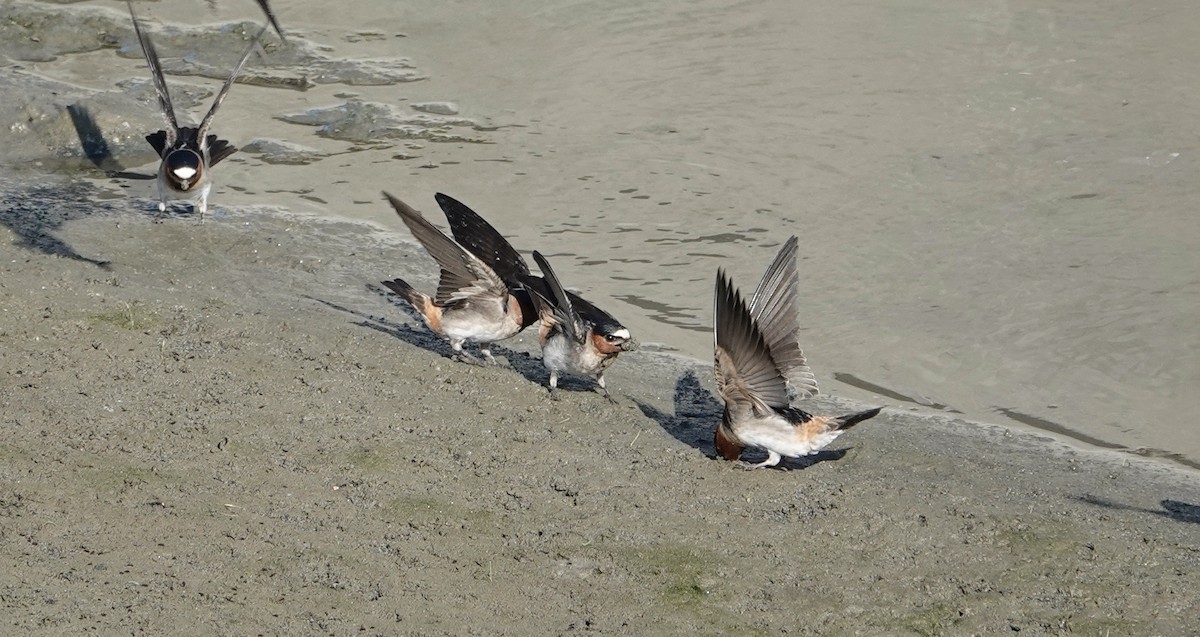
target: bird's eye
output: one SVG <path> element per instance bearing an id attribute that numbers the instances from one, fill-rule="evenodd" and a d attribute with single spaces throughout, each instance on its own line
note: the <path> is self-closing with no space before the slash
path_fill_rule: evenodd
<path id="1" fill-rule="evenodd" d="M 617 337 L 613 335 L 608 335 L 604 337 L 606 338 L 606 340 L 610 342 L 618 340 L 621 340 Z"/>

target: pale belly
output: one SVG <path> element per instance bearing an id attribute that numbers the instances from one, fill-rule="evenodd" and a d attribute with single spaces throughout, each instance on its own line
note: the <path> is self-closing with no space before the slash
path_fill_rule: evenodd
<path id="1" fill-rule="evenodd" d="M 766 418 L 760 418 L 745 426 L 740 426 L 737 431 L 738 438 L 748 446 L 766 449 L 787 457 L 799 457 L 816 453 L 828 445 L 843 432 L 836 430 L 810 436 L 804 435 L 803 430 L 793 425 L 779 415 Z"/>
<path id="2" fill-rule="evenodd" d="M 548 340 L 545 344 L 542 351 L 543 363 L 548 370 L 557 371 L 572 371 L 574 367 L 574 357 L 567 339 L 562 337 L 556 337 Z"/>
<path id="3" fill-rule="evenodd" d="M 474 308 L 466 312 L 456 311 L 445 312 L 442 317 L 442 331 L 448 338 L 487 342 L 497 341 L 509 338 L 520 331 L 520 325 L 509 315 L 502 313 L 498 303 L 496 308 L 491 308 L 486 312 L 480 312 Z"/>
<path id="4" fill-rule="evenodd" d="M 559 335 L 548 340 L 543 347 L 543 364 L 549 370 L 579 375 L 595 376 L 604 370 L 610 359 L 601 355 L 592 348 L 574 346 L 567 337 Z"/>

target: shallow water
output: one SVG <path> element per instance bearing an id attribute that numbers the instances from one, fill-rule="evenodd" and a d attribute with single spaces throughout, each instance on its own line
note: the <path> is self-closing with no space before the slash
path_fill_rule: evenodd
<path id="1" fill-rule="evenodd" d="M 385 188 L 439 219 L 432 193 L 444 191 L 473 206 L 524 250 L 541 249 L 568 283 L 606 307 L 646 340 L 704 360 L 710 356 L 711 288 L 717 266 L 725 266 L 743 288 L 751 286 L 789 233 L 801 237 L 804 345 L 825 392 L 1055 431 L 1088 441 L 1200 461 L 1200 431 L 1185 410 L 1184 397 L 1200 385 L 1200 225 L 1195 222 L 1197 64 L 1200 9 L 1180 0 L 1136 10 L 1123 3 L 986 2 L 947 6 L 925 0 L 899 3 L 670 1 L 657 3 L 487 2 L 481 0 L 402 6 L 384 2 L 352 3 L 330 16 L 327 3 L 304 0 L 275 7 L 299 54 L 271 41 L 223 106 L 214 130 L 238 144 L 260 143 L 222 164 L 212 205 L 278 204 L 303 213 L 377 221 L 409 239 L 377 193 Z M 197 1 L 138 6 L 156 34 L 173 89 L 202 84 L 244 46 L 226 28 L 196 35 L 191 27 L 258 19 L 249 0 L 222 2 L 214 15 Z M 113 37 L 29 54 L 26 43 L 6 49 L 18 62 L 22 72 L 118 95 L 117 83 L 147 76 L 143 63 L 131 57 L 127 17 L 105 2 L 69 7 L 17 2 L 44 12 L 96 11 L 111 18 Z M 96 114 L 102 128 L 160 126 L 143 89 L 128 112 Z M 342 71 L 345 83 L 305 82 L 299 59 Z M 381 68 L 403 68 L 404 80 L 370 87 L 348 83 Z M 409 107 L 422 102 L 454 102 L 458 113 L 438 116 Z M 126 168 L 150 161 L 133 134 Z M 148 182 L 129 185 L 131 195 L 150 198 L 154 187 Z M 281 162 L 273 140 L 301 146 Z M 220 46 L 215 60 L 189 47 Z M 402 273 L 363 272 L 364 281 Z M 198 120 L 207 98 L 188 111 Z"/>

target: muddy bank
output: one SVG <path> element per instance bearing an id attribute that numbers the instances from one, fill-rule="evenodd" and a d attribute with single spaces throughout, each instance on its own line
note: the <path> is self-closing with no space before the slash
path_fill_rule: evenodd
<path id="1" fill-rule="evenodd" d="M 529 335 L 502 351 L 509 365 L 483 369 L 452 363 L 440 344 L 369 286 L 380 278 L 402 275 L 430 287 L 434 266 L 404 235 L 257 208 L 229 207 L 202 225 L 185 216 L 152 223 L 153 203 L 85 186 L 10 185 L 0 200 L 0 428 L 0 617 L 13 633 L 500 635 L 557 634 L 870 634 L 1195 635 L 1195 601 L 1200 595 L 1200 489 L 1194 473 L 1107 452 L 1080 451 L 1043 437 L 890 407 L 810 463 L 790 463 L 787 471 L 747 471 L 709 457 L 714 411 L 708 366 L 653 351 L 622 357 L 608 377 L 620 405 L 611 407 L 584 383 L 569 384 L 561 402 L 548 401 Z M 850 408 L 823 399 L 807 405 L 824 411 Z"/>

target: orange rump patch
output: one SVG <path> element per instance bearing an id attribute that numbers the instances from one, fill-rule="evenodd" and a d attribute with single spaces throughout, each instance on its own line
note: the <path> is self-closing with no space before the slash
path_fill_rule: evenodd
<path id="1" fill-rule="evenodd" d="M 442 334 L 442 308 L 436 305 L 430 297 L 424 295 L 423 300 L 423 306 L 419 308 L 429 328 L 437 333 Z"/>
<path id="2" fill-rule="evenodd" d="M 812 419 L 796 427 L 796 431 L 800 438 L 806 441 L 825 433 L 831 429 L 830 424 L 832 420 L 828 417 L 822 416 L 813 416 Z"/>

